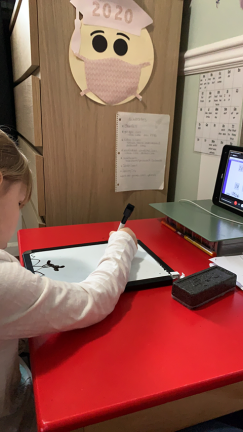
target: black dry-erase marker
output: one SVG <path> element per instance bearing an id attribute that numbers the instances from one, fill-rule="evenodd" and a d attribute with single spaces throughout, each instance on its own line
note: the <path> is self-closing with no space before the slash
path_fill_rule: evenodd
<path id="1" fill-rule="evenodd" d="M 128 204 L 124 211 L 123 217 L 120 224 L 118 228 L 118 230 L 125 227 L 125 225 L 128 219 L 131 215 L 135 207 L 133 206 L 134 205 Z"/>

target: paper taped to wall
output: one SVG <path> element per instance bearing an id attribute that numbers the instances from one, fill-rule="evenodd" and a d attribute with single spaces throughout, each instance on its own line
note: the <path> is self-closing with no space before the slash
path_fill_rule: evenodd
<path id="1" fill-rule="evenodd" d="M 226 145 L 237 145 L 238 141 L 239 128 L 241 116 L 243 95 L 243 67 L 238 67 L 221 71 L 205 73 L 200 76 L 199 96 L 196 129 L 196 133 L 194 150 L 203 153 L 217 155 L 221 155 L 223 146 Z"/>
<path id="2" fill-rule="evenodd" d="M 164 180 L 170 119 L 170 115 L 153 114 L 131 113 L 117 112 L 117 119 L 116 146 L 116 167 L 115 190 L 117 192 L 139 190 L 162 190 L 164 187 Z"/>

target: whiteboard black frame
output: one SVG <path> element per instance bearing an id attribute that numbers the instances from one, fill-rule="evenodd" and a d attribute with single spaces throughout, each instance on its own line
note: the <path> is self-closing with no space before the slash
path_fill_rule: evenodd
<path id="1" fill-rule="evenodd" d="M 160 277 L 148 279 L 136 281 L 132 281 L 128 282 L 126 286 L 125 291 L 132 291 L 149 289 L 172 285 L 173 281 L 172 276 L 164 276 Z M 75 244 L 66 246 L 54 247 L 48 248 L 36 249 L 29 251 L 27 251 L 22 254 L 24 265 L 24 267 L 30 271 L 35 274 L 32 264 L 30 256 L 33 253 L 41 252 L 49 250 L 55 250 L 66 249 L 76 247 L 82 247 L 96 245 L 104 244 L 108 244 L 108 241 L 99 241 L 101 242 L 96 242 L 79 244 Z M 142 241 L 138 240 L 138 244 L 158 263 L 169 273 L 175 271 L 170 267 L 154 253 L 145 245 Z"/>

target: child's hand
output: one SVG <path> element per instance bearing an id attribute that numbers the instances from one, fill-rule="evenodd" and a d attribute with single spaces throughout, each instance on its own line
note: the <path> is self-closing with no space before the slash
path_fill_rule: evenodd
<path id="1" fill-rule="evenodd" d="M 134 241 L 137 247 L 137 239 L 135 233 L 129 228 L 122 228 L 118 231 L 124 231 L 128 233 L 132 238 Z M 113 231 L 109 233 L 109 237 L 115 232 L 117 231 Z"/>

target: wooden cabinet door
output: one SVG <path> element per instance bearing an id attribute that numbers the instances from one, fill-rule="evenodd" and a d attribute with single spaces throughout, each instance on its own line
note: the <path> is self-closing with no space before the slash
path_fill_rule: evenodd
<path id="1" fill-rule="evenodd" d="M 32 190 L 31 201 L 36 212 L 40 216 L 45 216 L 45 207 L 44 186 L 43 163 L 43 156 L 38 153 L 22 136 L 18 136 L 19 147 L 23 154 L 27 157 L 32 174 L 33 181 L 32 186 Z"/>
<path id="2" fill-rule="evenodd" d="M 15 105 L 16 117 L 16 126 L 18 133 L 19 133 L 30 142 L 33 146 L 41 148 L 42 146 L 42 136 L 41 113 L 40 90 L 40 79 L 37 77 L 32 75 L 26 79 L 19 84 L 14 88 Z"/>
<path id="3" fill-rule="evenodd" d="M 16 3 L 12 18 L 10 25 L 10 29 L 12 30 L 11 39 L 12 60 L 13 66 L 13 79 L 14 83 L 18 83 L 35 71 L 39 65 L 38 29 L 37 22 L 37 7 L 36 0 L 16 0 Z"/>
<path id="4" fill-rule="evenodd" d="M 183 0 L 137 0 L 138 4 L 154 19 L 154 24 L 148 27 L 155 48 L 155 63 L 151 79 L 142 94 L 143 101 L 134 100 L 121 106 L 102 106 L 85 97 L 80 97 L 80 91 L 71 74 L 68 57 L 70 40 L 74 29 L 75 10 L 68 0 L 37 0 L 41 79 L 42 83 L 41 90 L 46 209 L 46 218 L 47 226 L 120 220 L 126 204 L 130 201 L 136 208 L 132 218 L 143 218 L 159 216 L 155 210 L 149 207 L 149 203 L 167 201 L 167 195 L 176 86 Z M 171 118 L 165 177 L 165 187 L 163 191 L 136 191 L 115 193 L 115 161 L 116 115 L 117 111 L 146 113 L 169 114 Z"/>

